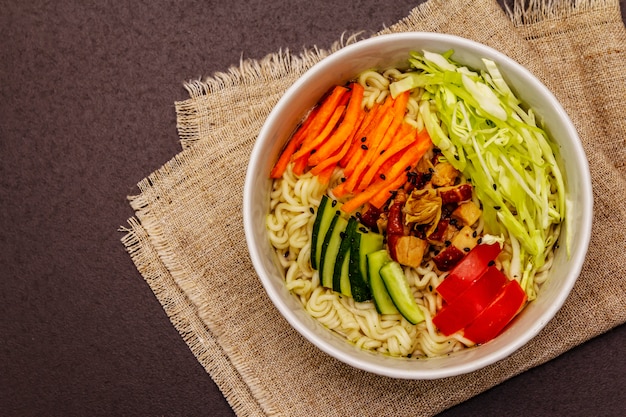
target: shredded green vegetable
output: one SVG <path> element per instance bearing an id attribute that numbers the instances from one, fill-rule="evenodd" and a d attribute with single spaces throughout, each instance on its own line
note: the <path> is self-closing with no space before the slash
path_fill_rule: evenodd
<path id="1" fill-rule="evenodd" d="M 486 232 L 495 235 L 508 235 L 511 242 L 513 257 L 510 267 L 511 277 L 519 281 L 530 299 L 535 298 L 534 281 L 535 274 L 545 263 L 549 252 L 553 250 L 562 222 L 565 218 L 566 204 L 564 179 L 555 156 L 557 149 L 544 130 L 538 126 L 532 110 L 524 110 L 493 61 L 483 59 L 486 71 L 476 72 L 454 62 L 451 58 L 453 50 L 442 54 L 425 51 L 411 53 L 410 64 L 413 70 L 406 77 L 392 83 L 389 88 L 393 97 L 404 91 L 423 88 L 419 113 L 432 140 L 449 162 L 471 180 L 482 206 Z"/>

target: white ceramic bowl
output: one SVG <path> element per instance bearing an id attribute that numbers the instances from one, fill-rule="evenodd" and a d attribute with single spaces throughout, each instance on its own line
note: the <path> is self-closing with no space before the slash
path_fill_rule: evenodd
<path id="1" fill-rule="evenodd" d="M 433 379 L 454 376 L 480 369 L 508 356 L 532 339 L 554 316 L 564 303 L 580 272 L 590 239 L 592 219 L 592 190 L 587 160 L 576 131 L 564 110 L 552 93 L 526 69 L 501 53 L 484 45 L 454 36 L 431 33 L 403 33 L 375 37 L 347 46 L 316 64 L 289 88 L 266 120 L 251 154 L 245 183 L 243 215 L 246 237 L 252 262 L 270 298 L 285 319 L 303 336 L 326 353 L 359 369 L 390 377 L 409 379 Z M 384 68 L 394 65 L 405 65 L 409 51 L 423 49 L 438 52 L 454 49 L 453 59 L 472 68 L 483 68 L 481 58 L 487 58 L 496 62 L 508 83 L 523 102 L 535 110 L 548 134 L 558 143 L 565 168 L 567 192 L 571 205 L 569 229 L 564 232 L 571 234 L 571 256 L 567 258 L 565 250 L 558 250 L 551 276 L 541 289 L 536 300 L 529 304 L 509 327 L 500 335 L 489 343 L 448 356 L 424 360 L 396 358 L 361 350 L 333 333 L 311 317 L 303 308 L 297 298 L 287 290 L 275 263 L 265 227 L 265 218 L 269 211 L 270 170 L 293 129 L 303 116 L 331 86 L 344 83 L 354 77 L 362 70 L 373 67 Z"/>

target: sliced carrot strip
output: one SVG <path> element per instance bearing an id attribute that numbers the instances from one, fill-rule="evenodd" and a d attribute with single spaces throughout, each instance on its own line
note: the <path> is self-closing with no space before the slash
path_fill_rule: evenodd
<path id="1" fill-rule="evenodd" d="M 297 159 L 305 155 L 309 154 L 313 151 L 318 147 L 324 143 L 331 133 L 336 126 L 339 120 L 342 116 L 345 110 L 346 106 L 338 106 L 334 111 L 331 117 L 328 122 L 324 128 L 314 139 L 304 142 L 301 147 L 298 151 L 294 153 L 293 158 Z"/>
<path id="2" fill-rule="evenodd" d="M 328 139 L 317 149 L 316 153 L 309 158 L 309 164 L 312 166 L 316 165 L 333 154 L 336 150 L 341 148 L 346 141 L 351 138 L 356 127 L 355 126 L 361 112 L 361 105 L 364 92 L 364 88 L 358 82 L 351 84 L 351 93 L 349 98 L 349 102 L 346 108 L 344 117 L 340 124 Z"/>
<path id="3" fill-rule="evenodd" d="M 351 145 L 351 142 L 346 140 L 341 148 L 333 155 L 327 158 L 315 166 L 311 170 L 312 175 L 318 175 L 327 168 L 331 166 L 335 167 L 341 159 L 347 152 Z"/>
<path id="4" fill-rule="evenodd" d="M 395 98 L 393 106 L 393 119 L 389 127 L 386 131 L 380 142 L 376 144 L 374 155 L 375 158 L 379 155 L 381 150 L 386 149 L 394 136 L 395 136 L 398 129 L 402 124 L 404 119 L 410 91 L 406 91 Z"/>
<path id="5" fill-rule="evenodd" d="M 372 134 L 371 140 L 368 145 L 366 145 L 366 151 L 363 156 L 357 163 L 353 171 L 348 174 L 345 186 L 348 191 L 354 191 L 367 167 L 375 157 L 374 154 L 378 143 L 382 138 L 392 122 L 394 116 L 392 112 L 385 112 L 381 121 Z"/>
<path id="6" fill-rule="evenodd" d="M 328 184 L 333 174 L 336 167 L 336 165 L 332 165 L 328 166 L 318 174 L 316 174 L 319 182 L 322 184 Z"/>
<path id="7" fill-rule="evenodd" d="M 392 197 L 392 192 L 397 190 L 403 186 L 407 180 L 406 176 L 402 175 L 395 180 L 396 181 L 391 182 L 385 187 L 384 187 L 375 195 L 369 200 L 369 204 L 370 204 L 376 208 L 379 209 Z"/>
<path id="8" fill-rule="evenodd" d="M 365 190 L 357 194 L 351 199 L 346 202 L 341 206 L 341 210 L 347 213 L 351 213 L 366 203 L 375 196 L 383 192 L 390 187 L 399 188 L 406 181 L 406 177 L 401 176 L 393 181 L 389 181 L 380 179 L 372 184 Z"/>
<path id="9" fill-rule="evenodd" d="M 369 112 L 372 112 L 375 108 L 375 112 L 369 122 L 356 137 L 358 140 L 354 142 L 353 151 L 347 155 L 344 159 L 349 158 L 343 166 L 346 177 L 350 176 L 358 164 L 367 152 L 373 140 L 373 133 L 380 124 L 382 119 L 386 113 L 392 106 L 392 100 L 389 96 L 382 105 L 378 105 Z"/>
<path id="10" fill-rule="evenodd" d="M 368 111 L 364 109 L 364 117 L 359 125 L 359 129 L 355 132 L 353 136 L 352 145 L 348 152 L 342 159 L 339 165 L 345 168 L 352 157 L 358 149 L 360 149 L 361 142 L 361 138 L 365 137 L 368 127 L 372 128 L 371 127 L 372 120 L 375 119 L 378 113 L 381 106 L 380 104 L 376 104 L 373 108 Z"/>
<path id="11" fill-rule="evenodd" d="M 403 128 L 399 129 L 400 139 L 394 142 L 388 149 L 381 149 L 378 156 L 367 169 L 358 187 L 362 189 L 369 185 L 374 177 L 381 167 L 388 159 L 408 146 L 415 142 L 416 138 L 415 130 L 408 124 L 403 124 Z"/>
<path id="12" fill-rule="evenodd" d="M 340 183 L 332 189 L 332 191 L 333 195 L 337 198 L 340 198 L 344 196 L 348 193 L 344 186 L 345 182 L 342 182 Z"/>
<path id="13" fill-rule="evenodd" d="M 302 175 L 307 167 L 308 165 L 308 155 L 306 155 L 298 159 L 294 160 L 294 164 L 292 170 L 292 172 L 296 175 Z"/>
<path id="14" fill-rule="evenodd" d="M 278 160 L 270 173 L 270 178 L 281 178 L 293 154 L 301 144 L 319 109 L 318 106 L 310 111 L 304 122 L 300 126 L 293 135 L 282 152 Z"/>
<path id="15" fill-rule="evenodd" d="M 351 212 L 367 202 L 369 202 L 379 209 L 389 197 L 389 192 L 398 188 L 406 182 L 406 174 L 407 169 L 416 164 L 432 145 L 430 138 L 427 140 L 422 140 L 406 148 L 402 153 L 398 153 L 387 161 L 388 163 L 397 158 L 384 176 L 384 180 L 382 176 L 363 191 L 356 195 L 341 207 L 347 213 Z"/>

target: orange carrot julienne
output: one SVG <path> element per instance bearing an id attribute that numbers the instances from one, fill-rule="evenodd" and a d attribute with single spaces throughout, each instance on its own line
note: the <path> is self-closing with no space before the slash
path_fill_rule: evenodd
<path id="1" fill-rule="evenodd" d="M 353 199 L 358 199 L 355 203 L 350 204 L 345 210 L 347 212 L 354 210 L 367 202 L 380 209 L 390 196 L 389 192 L 397 189 L 406 182 L 406 173 L 409 168 L 418 162 L 430 147 L 433 144 L 428 136 L 427 140 L 420 140 L 415 145 L 411 145 L 402 152 L 391 158 L 386 162 L 389 162 L 397 158 L 384 176 L 382 176 L 361 193 L 356 195 Z M 365 194 L 367 198 L 363 201 L 362 194 Z M 350 199 L 345 205 L 352 202 Z M 377 192 L 371 192 L 373 188 Z"/>
<path id="2" fill-rule="evenodd" d="M 335 128 L 339 120 L 342 116 L 345 110 L 345 106 L 338 106 L 334 111 L 326 126 L 324 128 L 316 137 L 311 140 L 304 142 L 300 148 L 293 156 L 296 159 L 308 154 L 311 154 L 317 150 L 316 148 L 323 144 L 324 142 Z"/>
<path id="3" fill-rule="evenodd" d="M 345 141 L 341 149 L 331 156 L 322 161 L 311 169 L 311 172 L 313 175 L 317 175 L 330 166 L 336 166 L 341 159 L 347 152 L 351 145 L 351 141 Z"/>
<path id="4" fill-rule="evenodd" d="M 389 199 L 392 195 L 391 193 L 396 190 L 402 187 L 407 180 L 406 175 L 402 175 L 395 180 L 391 182 L 385 187 L 384 187 L 375 195 L 368 201 L 371 205 L 378 209 L 380 209 Z"/>
<path id="5" fill-rule="evenodd" d="M 312 122 L 309 130 L 302 143 L 307 143 L 316 138 L 322 130 L 326 127 L 336 108 L 344 104 L 343 100 L 349 91 L 346 87 L 340 86 L 335 86 L 327 96 L 322 101 L 318 108 L 317 114 L 316 115 Z"/>
<path id="6" fill-rule="evenodd" d="M 302 157 L 293 161 L 293 165 L 292 172 L 296 175 L 302 175 L 307 167 L 308 163 L 308 155 L 306 155 Z"/>
<path id="7" fill-rule="evenodd" d="M 340 198 L 344 196 L 348 193 L 344 186 L 345 182 L 341 182 L 332 189 L 332 191 L 333 195 L 337 198 Z"/>
<path id="8" fill-rule="evenodd" d="M 358 188 L 365 188 L 372 180 L 383 164 L 390 158 L 408 146 L 415 142 L 416 138 L 414 129 L 409 124 L 404 124 L 403 127 L 409 125 L 410 129 L 403 128 L 399 132 L 402 136 L 387 149 L 383 149 L 384 152 L 375 159 L 364 174 Z"/>
<path id="9" fill-rule="evenodd" d="M 406 91 L 396 97 L 393 106 L 393 119 L 389 127 L 386 131 L 384 135 L 376 146 L 374 156 L 375 157 L 379 154 L 381 150 L 389 146 L 389 144 L 404 120 L 405 114 L 410 92 Z"/>
<path id="10" fill-rule="evenodd" d="M 346 176 L 350 176 L 360 161 L 367 152 L 373 141 L 374 132 L 380 124 L 384 116 L 392 106 L 393 101 L 389 95 L 382 104 L 375 104 L 370 113 L 375 112 L 367 123 L 363 123 L 363 127 L 359 133 L 355 136 L 358 140 L 354 142 L 354 146 L 350 149 L 348 155 L 344 159 L 345 163 L 342 165 Z"/>
<path id="11" fill-rule="evenodd" d="M 375 182 L 363 191 L 357 194 L 351 199 L 346 202 L 341 206 L 341 210 L 347 213 L 351 213 L 369 201 L 374 197 L 385 191 L 390 187 L 395 187 L 394 189 L 399 188 L 406 181 L 405 177 L 400 176 L 393 181 L 389 181 L 380 179 Z"/>
<path id="12" fill-rule="evenodd" d="M 385 112 L 379 124 L 374 131 L 368 146 L 367 144 L 364 155 L 356 164 L 353 171 L 348 173 L 348 174 L 345 186 L 348 191 L 354 191 L 365 170 L 374 158 L 374 151 L 377 147 L 377 143 L 381 140 L 392 121 L 394 116 L 392 112 Z"/>
<path id="13" fill-rule="evenodd" d="M 336 150 L 341 148 L 344 143 L 352 136 L 357 121 L 361 112 L 361 105 L 363 97 L 364 89 L 358 82 L 351 85 L 351 92 L 345 114 L 343 119 L 337 128 L 331 135 L 317 150 L 309 159 L 309 164 L 312 166 L 316 165 L 333 154 Z"/>
<path id="14" fill-rule="evenodd" d="M 377 208 L 381 208 L 391 196 L 390 192 L 399 189 L 406 181 L 406 177 L 404 173 L 407 166 L 415 165 L 430 148 L 432 144 L 431 138 L 427 135 L 424 137 L 419 138 L 415 146 L 410 145 L 414 152 L 409 159 L 412 159 L 411 165 L 407 165 L 407 160 L 402 161 L 402 158 L 392 165 L 390 176 L 396 175 L 399 171 L 400 173 L 397 179 L 388 187 L 369 200 L 370 204 Z M 398 181 L 402 184 L 397 185 Z"/>
<path id="15" fill-rule="evenodd" d="M 354 132 L 352 140 L 352 145 L 345 156 L 344 156 L 340 162 L 340 166 L 345 168 L 357 150 L 360 149 L 361 140 L 366 134 L 371 127 L 372 122 L 376 117 L 378 113 L 381 106 L 376 103 L 369 111 L 363 110 L 364 116 L 360 124 L 358 129 Z"/>
<path id="16" fill-rule="evenodd" d="M 328 184 L 333 173 L 335 169 L 336 165 L 329 165 L 323 170 L 317 174 L 316 173 L 318 180 L 321 184 Z"/>
<path id="17" fill-rule="evenodd" d="M 274 166 L 270 174 L 270 178 L 281 178 L 293 154 L 301 144 L 311 124 L 317 113 L 318 109 L 317 107 L 310 111 L 305 120 L 296 131 L 283 150 L 278 160 Z"/>

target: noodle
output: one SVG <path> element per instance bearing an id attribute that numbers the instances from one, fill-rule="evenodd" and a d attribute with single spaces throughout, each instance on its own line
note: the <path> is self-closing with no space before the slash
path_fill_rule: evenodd
<path id="1" fill-rule="evenodd" d="M 379 315 L 372 301 L 357 303 L 352 299 L 321 286 L 318 275 L 310 266 L 310 244 L 314 217 L 309 208 L 318 203 L 327 189 L 308 173 L 296 178 L 289 167 L 284 176 L 274 181 L 270 204 L 273 209 L 266 221 L 270 242 L 277 251 L 281 264 L 286 272 L 285 279 L 287 288 L 299 297 L 307 312 L 325 326 L 344 336 L 348 340 L 361 348 L 395 356 L 437 356 L 448 352 L 460 343 L 456 336 L 446 337 L 436 334 L 431 317 L 441 305 L 441 299 L 434 291 L 441 279 L 434 270 L 432 261 L 420 268 L 405 268 L 411 286 L 426 314 L 429 325 L 412 325 L 400 315 Z M 338 182 L 341 175 L 340 171 L 333 182 Z"/>
<path id="2" fill-rule="evenodd" d="M 437 331 L 432 319 L 443 306 L 442 298 L 435 290 L 448 273 L 438 273 L 433 261 L 429 260 L 417 268 L 403 267 L 409 286 L 426 319 L 414 326 L 401 315 L 380 315 L 373 301 L 358 302 L 321 285 L 319 275 L 311 266 L 311 245 L 313 225 L 322 196 L 326 194 L 333 198 L 332 189 L 342 180 L 343 169 L 336 168 L 328 184 L 324 185 L 308 172 L 300 176 L 293 174 L 291 162 L 282 177 L 274 180 L 270 196 L 270 212 L 266 219 L 266 225 L 270 242 L 285 273 L 286 287 L 297 296 L 308 313 L 326 327 L 341 335 L 361 349 L 378 352 L 394 356 L 415 357 L 432 357 L 444 355 L 464 349 L 475 344 L 458 333 L 446 336 Z M 389 94 L 390 80 L 400 80 L 407 75 L 396 69 L 390 69 L 381 74 L 371 69 L 360 74 L 357 81 L 364 87 L 362 106 L 369 109 L 384 101 Z M 496 266 L 518 282 L 530 279 L 527 271 L 519 270 L 520 243 L 511 235 L 505 242 Z M 424 89 L 417 88 L 412 91 L 407 103 L 406 122 L 418 129 L 424 129 L 424 122 L 421 117 L 420 104 Z M 530 284 L 529 299 L 538 291 L 539 287 L 547 278 L 554 256 L 550 251 L 544 264 L 539 268 Z M 553 245 L 559 236 L 559 226 L 552 228 L 548 246 Z M 485 225 L 482 215 L 472 228 L 479 234 L 483 232 Z M 529 213 L 521 213 L 527 223 L 533 226 L 536 221 Z M 472 199 L 476 206 L 480 204 L 474 192 Z M 452 125 L 449 129 L 464 129 L 465 127 Z M 459 106 L 458 111 L 465 111 L 464 106 Z M 536 177 L 533 182 L 546 180 Z M 531 198 L 536 198 L 528 189 Z M 446 132 L 447 126 L 440 126 Z M 500 140 L 496 137 L 493 142 Z"/>

